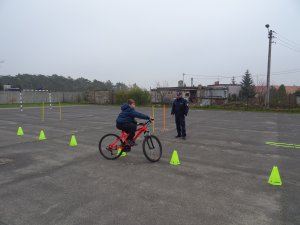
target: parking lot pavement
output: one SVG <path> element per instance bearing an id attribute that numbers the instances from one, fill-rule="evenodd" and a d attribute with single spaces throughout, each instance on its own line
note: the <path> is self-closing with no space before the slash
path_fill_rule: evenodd
<path id="1" fill-rule="evenodd" d="M 17 109 L 0 109 L 0 225 L 34 225 L 49 224 L 53 225 L 106 224 L 138 225 L 169 224 L 187 225 L 192 224 L 216 225 L 220 224 L 263 225 L 291 225 L 300 224 L 300 149 L 271 146 L 264 143 L 270 141 L 300 144 L 300 114 L 294 114 L 190 110 L 187 120 L 187 140 L 175 139 L 176 133 L 174 119 L 167 108 L 166 126 L 164 130 L 163 108 L 155 108 L 155 117 L 154 134 L 158 136 L 163 146 L 163 156 L 158 163 L 149 163 L 142 153 L 142 137 L 137 141 L 138 145 L 125 156 L 113 161 L 106 160 L 98 153 L 98 140 L 106 133 L 120 133 L 115 127 L 115 120 L 120 110 L 115 106 L 75 106 L 63 108 L 62 118 L 60 122 L 58 108 L 46 109 L 44 123 L 41 119 L 41 108 L 25 109 L 22 113 Z M 278 165 L 283 186 L 272 186 L 267 183 L 273 165 Z M 181 166 L 170 166 L 169 161 L 174 148 L 178 151 Z M 72 133 L 77 137 L 78 146 L 70 148 L 69 143 Z M 151 115 L 153 109 L 140 106 L 139 111 Z M 47 140 L 38 141 L 40 130 L 44 130 Z M 20 125 L 26 135 L 17 137 L 16 132 Z"/>

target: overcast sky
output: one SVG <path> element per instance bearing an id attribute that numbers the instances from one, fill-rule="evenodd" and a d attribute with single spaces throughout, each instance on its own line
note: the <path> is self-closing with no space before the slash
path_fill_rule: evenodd
<path id="1" fill-rule="evenodd" d="M 269 23 L 271 29 L 277 32 L 275 42 L 272 47 L 272 55 L 271 84 L 300 85 L 300 0 L 143 0 L 25 0 L 0 0 L 0 75 L 15 75 L 19 73 L 41 74 L 48 75 L 56 74 L 75 78 L 82 77 L 104 81 L 121 82 L 128 84 L 136 83 L 144 88 L 155 87 L 157 82 L 171 86 L 176 86 L 183 73 L 192 74 L 184 77 L 186 82 L 190 86 L 190 78 L 194 77 L 194 84 L 209 84 L 219 79 L 221 83 L 228 83 L 231 79 L 223 77 L 236 76 L 236 80 L 240 82 L 240 77 L 248 68 L 255 82 L 265 80 L 267 69 L 268 39 L 265 24 Z"/>

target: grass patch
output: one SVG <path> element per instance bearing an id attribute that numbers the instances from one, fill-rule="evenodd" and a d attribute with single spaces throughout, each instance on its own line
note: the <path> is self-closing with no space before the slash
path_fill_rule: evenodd
<path id="1" fill-rule="evenodd" d="M 261 107 L 241 107 L 229 106 L 223 105 L 225 106 L 202 106 L 204 107 L 198 106 L 193 106 L 189 107 L 192 109 L 211 110 L 223 110 L 228 111 L 253 112 L 267 112 L 292 113 L 300 113 L 300 108 L 269 108 L 269 109 Z"/>

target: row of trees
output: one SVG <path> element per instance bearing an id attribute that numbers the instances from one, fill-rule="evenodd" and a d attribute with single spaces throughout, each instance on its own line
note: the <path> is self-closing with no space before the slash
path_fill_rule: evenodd
<path id="1" fill-rule="evenodd" d="M 91 81 L 87 79 L 83 78 L 74 79 L 70 77 L 67 78 L 62 76 L 54 75 L 50 76 L 38 75 L 23 74 L 19 74 L 16 76 L 0 76 L 0 90 L 3 90 L 3 84 L 9 84 L 22 90 L 25 89 L 35 89 L 33 90 L 41 89 L 55 91 L 89 91 L 98 90 L 109 91 L 114 90 L 116 103 L 121 104 L 125 102 L 130 98 L 135 99 L 138 105 L 145 105 L 150 103 L 151 99 L 149 91 L 146 90 L 139 87 L 135 84 L 131 86 L 127 86 L 126 84 L 119 82 L 115 84 L 108 80 L 109 81 L 104 82 L 96 80 Z"/>
<path id="2" fill-rule="evenodd" d="M 256 88 L 249 70 L 247 70 L 244 75 L 241 82 L 241 90 L 239 94 L 239 96 L 230 96 L 230 100 L 250 100 L 255 97 L 258 99 L 256 99 L 258 103 L 259 104 L 264 106 L 267 89 L 264 83 L 261 83 L 257 89 Z M 273 106 L 278 106 L 285 107 L 291 105 L 295 100 L 295 96 L 299 94 L 300 94 L 300 90 L 292 95 L 291 94 L 287 94 L 284 84 L 280 85 L 278 89 L 273 86 L 270 87 L 270 105 Z M 235 84 L 234 77 L 232 80 L 232 84 Z"/>
<path id="3" fill-rule="evenodd" d="M 151 101 L 151 96 L 149 92 L 149 91 L 139 88 L 135 83 L 131 88 L 125 89 L 120 90 L 116 91 L 115 97 L 116 101 L 117 104 L 121 104 L 125 102 L 127 102 L 128 99 L 134 99 L 138 105 L 146 105 L 150 103 Z"/>
<path id="4" fill-rule="evenodd" d="M 42 89 L 54 91 L 75 91 L 98 90 L 114 90 L 112 89 L 121 90 L 125 90 L 129 88 L 126 84 L 118 82 L 119 83 L 114 84 L 109 80 L 105 82 L 100 81 L 96 80 L 91 81 L 87 79 L 83 78 L 74 79 L 70 77 L 59 76 L 55 74 L 51 76 L 39 75 L 23 74 L 19 74 L 16 76 L 0 76 L 0 90 L 3 90 L 3 84 L 9 84 L 16 88 L 25 89 Z"/>

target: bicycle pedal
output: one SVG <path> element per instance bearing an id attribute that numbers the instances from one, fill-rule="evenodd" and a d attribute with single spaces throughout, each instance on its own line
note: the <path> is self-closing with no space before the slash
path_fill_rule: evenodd
<path id="1" fill-rule="evenodd" d="M 130 152 L 131 150 L 131 146 L 127 145 L 125 145 L 123 151 L 126 152 Z"/>

